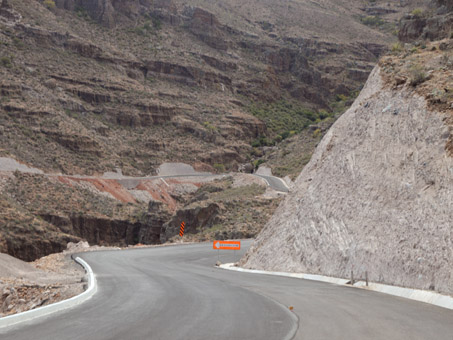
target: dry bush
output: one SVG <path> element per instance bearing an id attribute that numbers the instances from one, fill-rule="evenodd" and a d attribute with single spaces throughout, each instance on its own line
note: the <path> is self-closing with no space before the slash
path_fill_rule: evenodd
<path id="1" fill-rule="evenodd" d="M 426 81 L 428 78 L 424 68 L 420 65 L 413 65 L 409 70 L 410 81 L 410 85 L 415 87 L 416 86 Z"/>

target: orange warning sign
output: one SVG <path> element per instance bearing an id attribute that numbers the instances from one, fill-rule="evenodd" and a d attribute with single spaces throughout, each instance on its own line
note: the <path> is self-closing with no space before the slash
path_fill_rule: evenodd
<path id="1" fill-rule="evenodd" d="M 217 249 L 234 250 L 240 250 L 241 243 L 239 242 L 241 241 L 227 241 L 215 240 L 217 241 L 213 241 L 213 249 Z"/>

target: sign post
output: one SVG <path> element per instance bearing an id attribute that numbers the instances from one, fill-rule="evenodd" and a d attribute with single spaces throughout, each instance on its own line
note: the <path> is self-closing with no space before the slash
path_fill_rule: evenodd
<path id="1" fill-rule="evenodd" d="M 234 254 L 235 256 L 236 250 L 240 250 L 241 246 L 241 242 L 239 241 L 230 241 L 216 240 L 214 241 L 213 242 L 213 249 L 217 250 L 218 252 L 218 261 L 220 261 L 220 251 L 221 249 L 228 250 L 234 250 Z"/>

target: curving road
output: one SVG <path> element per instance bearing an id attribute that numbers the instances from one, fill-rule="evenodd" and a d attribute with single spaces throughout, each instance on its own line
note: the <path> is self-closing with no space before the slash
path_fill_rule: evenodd
<path id="1" fill-rule="evenodd" d="M 133 189 L 139 184 L 141 180 L 162 179 L 172 178 L 195 177 L 225 177 L 226 175 L 206 173 L 202 174 L 187 174 L 154 176 L 148 177 L 132 177 L 128 178 L 124 177 L 116 180 L 125 187 L 129 189 Z M 268 186 L 277 191 L 282 192 L 289 192 L 289 188 L 284 180 L 278 177 L 274 176 L 255 174 L 251 174 L 252 176 L 259 177 L 265 180 Z"/>
<path id="2" fill-rule="evenodd" d="M 289 192 L 289 188 L 284 180 L 278 177 L 265 175 L 255 174 L 253 175 L 264 179 L 271 188 L 277 191 L 284 192 Z"/>
<path id="3" fill-rule="evenodd" d="M 92 266 L 98 281 L 99 289 L 95 296 L 80 306 L 12 328 L 0 329 L 0 340 L 51 339 L 122 339 L 209 340 L 272 339 L 288 339 L 296 332 L 294 339 L 415 339 L 453 340 L 453 311 L 421 303 L 358 289 L 290 278 L 228 271 L 212 268 L 217 259 L 217 252 L 212 249 L 212 243 L 198 244 L 138 249 L 133 250 L 84 253 L 79 255 Z M 222 263 L 237 260 L 251 241 L 243 241 L 243 250 L 234 257 L 232 251 L 220 253 Z M 286 306 L 294 306 L 294 315 Z"/>

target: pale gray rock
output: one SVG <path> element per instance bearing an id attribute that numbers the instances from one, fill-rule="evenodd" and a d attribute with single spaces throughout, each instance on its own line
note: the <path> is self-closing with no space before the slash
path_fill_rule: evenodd
<path id="1" fill-rule="evenodd" d="M 444 150 L 450 132 L 443 121 L 445 115 L 427 110 L 426 102 L 409 87 L 393 90 L 384 84 L 376 66 L 362 92 L 352 106 L 331 128 L 320 143 L 311 160 L 298 177 L 293 190 L 282 203 L 241 262 L 243 267 L 278 271 L 301 272 L 348 278 L 352 269 L 356 278 L 364 277 L 366 270 L 371 281 L 402 286 L 434 290 L 453 295 L 453 160 Z"/>

